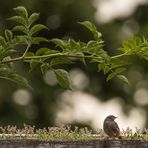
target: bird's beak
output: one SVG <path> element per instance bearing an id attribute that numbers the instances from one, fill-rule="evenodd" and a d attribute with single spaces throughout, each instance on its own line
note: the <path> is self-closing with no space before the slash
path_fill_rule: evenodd
<path id="1" fill-rule="evenodd" d="M 117 118 L 119 117 L 114 117 Z"/>

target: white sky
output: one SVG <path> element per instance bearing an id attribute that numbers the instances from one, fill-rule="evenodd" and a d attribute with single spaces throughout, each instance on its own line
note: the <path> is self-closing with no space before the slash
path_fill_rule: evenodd
<path id="1" fill-rule="evenodd" d="M 95 19 L 100 23 L 106 23 L 117 18 L 122 17 L 126 17 L 132 14 L 139 5 L 148 4 L 148 0 L 95 0 L 94 5 L 97 9 L 97 11 L 95 15 Z"/>

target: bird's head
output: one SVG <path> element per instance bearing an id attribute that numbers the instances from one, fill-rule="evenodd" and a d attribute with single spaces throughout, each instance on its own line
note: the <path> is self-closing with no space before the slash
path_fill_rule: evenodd
<path id="1" fill-rule="evenodd" d="M 114 116 L 114 115 L 110 115 L 106 117 L 107 120 L 114 121 L 117 117 Z"/>

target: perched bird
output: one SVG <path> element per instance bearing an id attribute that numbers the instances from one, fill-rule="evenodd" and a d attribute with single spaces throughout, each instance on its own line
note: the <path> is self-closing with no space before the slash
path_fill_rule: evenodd
<path id="1" fill-rule="evenodd" d="M 114 121 L 117 117 L 113 116 L 114 115 L 110 115 L 106 117 L 103 124 L 103 128 L 105 133 L 110 137 L 116 138 L 115 137 L 121 138 L 120 137 L 120 130 L 117 123 Z"/>

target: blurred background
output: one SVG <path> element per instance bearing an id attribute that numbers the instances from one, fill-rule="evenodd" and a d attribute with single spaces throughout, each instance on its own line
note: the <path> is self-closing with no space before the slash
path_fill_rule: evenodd
<path id="1" fill-rule="evenodd" d="M 73 86 L 73 91 L 67 91 L 58 86 L 54 74 L 49 70 L 43 78 L 39 68 L 36 68 L 32 73 L 28 73 L 29 69 L 28 65 L 17 64 L 17 71 L 27 78 L 34 89 L 33 91 L 30 91 L 6 80 L 0 79 L 0 125 L 17 125 L 21 127 L 24 123 L 35 125 L 40 128 L 50 126 L 61 126 L 67 124 L 84 126 L 88 126 L 92 128 L 102 128 L 103 120 L 107 115 L 112 114 L 118 117 L 117 121 L 121 129 L 122 128 L 130 127 L 134 129 L 136 127 L 141 128 L 148 127 L 148 62 L 141 59 L 135 59 L 135 63 L 130 66 L 125 74 L 128 78 L 131 84 L 131 88 L 116 79 L 114 79 L 107 83 L 103 74 L 104 73 L 97 73 L 97 65 L 88 63 L 87 67 L 78 62 L 73 65 L 62 67 L 69 71 Z M 117 54 L 116 48 L 120 47 L 122 41 L 136 35 L 148 37 L 148 0 L 62 0 L 0 0 L 0 34 L 3 35 L 6 28 L 11 29 L 14 24 L 6 20 L 9 17 L 15 14 L 12 9 L 21 5 L 26 7 L 30 14 L 34 12 L 40 12 L 40 18 L 38 22 L 47 25 L 50 30 L 42 32 L 42 36 L 49 38 L 67 38 L 72 37 L 76 40 L 87 41 L 91 39 L 91 33 L 76 22 L 88 20 L 95 24 L 100 32 L 102 33 L 105 45 L 104 49 L 108 51 L 110 55 Z"/>

